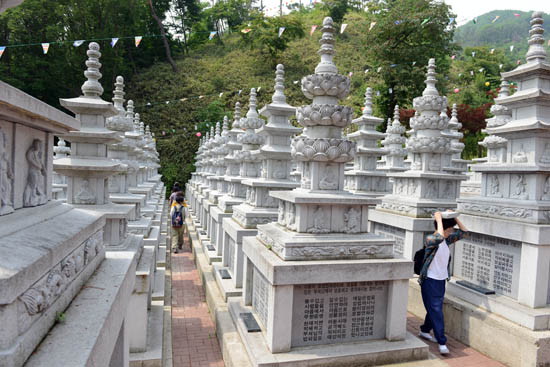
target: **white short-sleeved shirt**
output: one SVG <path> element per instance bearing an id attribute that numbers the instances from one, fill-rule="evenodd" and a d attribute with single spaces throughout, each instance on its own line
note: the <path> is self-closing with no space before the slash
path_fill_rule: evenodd
<path id="1" fill-rule="evenodd" d="M 448 246 L 445 240 L 439 244 L 439 247 L 428 269 L 427 276 L 429 278 L 437 280 L 443 280 L 448 278 L 448 264 L 450 257 L 450 251 Z"/>

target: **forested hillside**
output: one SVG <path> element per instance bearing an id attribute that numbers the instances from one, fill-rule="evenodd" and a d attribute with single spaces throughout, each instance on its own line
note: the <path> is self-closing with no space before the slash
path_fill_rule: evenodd
<path id="1" fill-rule="evenodd" d="M 461 26 L 461 35 L 455 37 L 456 16 L 446 5 L 434 0 L 396 0 L 387 5 L 385 1 L 371 0 L 367 11 L 364 1 L 325 0 L 307 8 L 294 5 L 293 11 L 283 17 L 266 17 L 249 0 L 220 0 L 213 7 L 196 0 L 103 0 L 95 2 L 80 0 L 26 0 L 23 4 L 0 15 L 0 45 L 8 45 L 0 61 L 1 79 L 59 108 L 58 98 L 78 96 L 83 82 L 87 44 L 92 39 L 101 44 L 104 99 L 110 100 L 115 77 L 122 74 L 127 82 L 126 97 L 135 101 L 136 111 L 156 135 L 164 178 L 169 186 L 176 180 L 186 182 L 194 168 L 193 159 L 199 140 L 197 133 L 204 134 L 226 114 L 231 120 L 235 104 L 238 100 L 246 113 L 250 88 L 259 88 L 259 108 L 272 99 L 275 66 L 284 63 L 287 102 L 295 106 L 309 103 L 300 90 L 300 78 L 313 72 L 319 58 L 317 53 L 322 19 L 331 15 L 342 32 L 336 35 L 336 63 L 341 73 L 351 77 L 351 95 L 340 103 L 354 107 L 355 117 L 360 115 L 367 85 L 375 90 L 376 115 L 386 118 L 392 116 L 395 104 L 401 106 L 401 116 L 406 124 L 412 113 L 412 99 L 421 94 L 424 87 L 425 67 L 430 57 L 436 58 L 440 92 L 448 96 L 450 103 L 459 103 L 459 117 L 464 125 L 466 148 L 464 155 L 468 159 L 480 154 L 477 144 L 492 101 L 498 90 L 500 72 L 514 68 L 520 55 L 511 55 L 501 48 L 490 54 L 489 47 L 471 46 L 464 38 L 468 31 L 477 35 L 480 29 L 469 31 L 470 25 Z M 503 15 L 496 23 L 490 23 L 493 12 L 479 18 L 476 27 L 496 26 L 509 21 L 520 24 L 521 28 L 509 36 L 526 45 L 530 15 L 523 13 L 513 19 Z M 40 44 L 46 41 L 51 42 L 48 53 L 44 54 Z M 164 24 L 166 43 L 155 17 Z M 499 34 L 500 39 L 488 45 L 506 42 L 506 36 Z M 135 46 L 135 36 L 144 36 L 139 46 Z M 81 46 L 73 46 L 74 40 L 86 40 Z M 462 49 L 454 40 L 459 40 L 466 48 Z M 112 37 L 120 37 L 114 47 Z M 312 26 L 318 27 L 311 35 Z"/>

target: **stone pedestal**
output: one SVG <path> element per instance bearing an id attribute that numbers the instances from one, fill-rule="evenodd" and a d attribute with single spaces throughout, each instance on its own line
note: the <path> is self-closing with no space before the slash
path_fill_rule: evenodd
<path id="1" fill-rule="evenodd" d="M 229 298 L 229 309 L 253 364 L 257 366 L 308 365 L 357 365 L 378 362 L 390 363 L 427 357 L 427 345 L 406 333 L 406 306 L 405 297 L 413 265 L 409 260 L 393 258 L 393 241 L 368 232 L 368 207 L 376 204 L 376 199 L 344 191 L 344 164 L 354 159 L 355 144 L 341 137 L 341 130 L 351 121 L 332 115 L 327 119 L 320 121 L 299 117 L 298 122 L 305 126 L 304 133 L 292 140 L 292 157 L 303 165 L 301 187 L 290 191 L 271 191 L 270 196 L 279 200 L 277 222 L 257 226 L 257 237 L 245 237 L 243 241 L 244 265 L 243 296 L 241 300 Z M 312 111 L 320 104 L 323 110 L 340 110 L 337 101 L 349 95 L 350 81 L 346 76 L 340 75 L 332 59 L 334 52 L 334 26 L 331 18 L 324 18 L 320 53 L 321 59 L 315 74 L 302 78 L 302 90 L 307 97 L 313 99 Z M 248 333 L 245 321 L 248 325 L 257 323 L 262 333 Z M 301 347 L 307 347 L 308 353 L 300 353 Z"/>

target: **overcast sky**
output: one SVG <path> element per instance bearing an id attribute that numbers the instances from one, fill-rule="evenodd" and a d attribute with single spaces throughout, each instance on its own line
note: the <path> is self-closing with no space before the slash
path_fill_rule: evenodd
<path id="1" fill-rule="evenodd" d="M 480 15 L 493 10 L 504 10 L 509 9 L 525 11 L 531 11 L 536 10 L 543 11 L 546 13 L 550 13 L 550 0 L 465 0 L 444 0 L 447 4 L 451 5 L 453 10 L 458 16 L 457 23 L 462 24 Z M 279 6 L 279 0 L 263 0 L 264 6 L 272 8 Z M 291 3 L 299 1 L 297 0 L 283 0 L 283 4 L 287 2 Z M 303 5 L 309 3 L 309 0 L 302 0 Z M 268 14 L 271 15 L 277 10 L 273 11 L 269 11 Z"/>

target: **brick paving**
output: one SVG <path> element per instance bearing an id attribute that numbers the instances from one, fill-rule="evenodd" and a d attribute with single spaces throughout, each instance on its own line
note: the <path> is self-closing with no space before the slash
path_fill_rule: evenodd
<path id="1" fill-rule="evenodd" d="M 488 357 L 465 345 L 453 338 L 447 335 L 447 345 L 450 351 L 450 355 L 444 356 L 440 355 L 437 343 L 426 342 L 429 346 L 429 351 L 436 357 L 442 360 L 450 367 L 506 367 L 505 365 Z M 407 319 L 407 330 L 417 336 L 421 324 L 423 324 L 423 320 L 409 313 Z"/>
<path id="2" fill-rule="evenodd" d="M 210 315 L 205 299 L 205 295 L 191 253 L 189 239 L 185 236 L 184 250 L 177 254 L 172 254 L 172 333 L 173 367 L 224 367 L 223 359 L 215 332 L 215 327 Z M 484 355 L 448 336 L 449 355 L 445 356 L 440 355 L 437 344 L 427 342 L 432 358 L 436 358 L 441 360 L 450 367 L 506 367 L 505 365 Z M 409 313 L 407 320 L 407 330 L 416 336 L 423 320 Z"/>
<path id="3" fill-rule="evenodd" d="M 215 333 L 215 327 L 206 304 L 204 291 L 199 279 L 198 272 L 193 261 L 188 238 L 185 238 L 184 249 L 177 254 L 172 253 L 172 333 L 173 367 L 223 367 L 224 363 L 218 342 Z"/>

